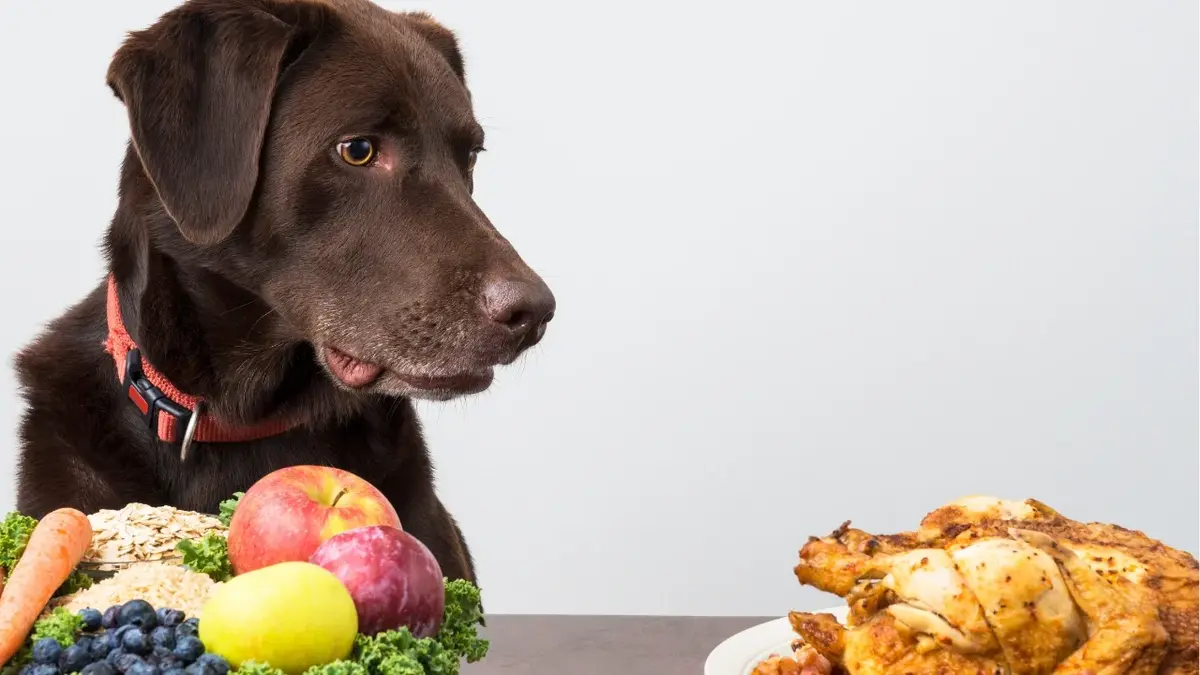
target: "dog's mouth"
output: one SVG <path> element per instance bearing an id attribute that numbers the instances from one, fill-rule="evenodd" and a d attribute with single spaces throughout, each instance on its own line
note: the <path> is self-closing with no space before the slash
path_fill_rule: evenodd
<path id="1" fill-rule="evenodd" d="M 481 392 L 491 384 L 495 373 L 492 367 L 479 368 L 446 375 L 433 375 L 402 372 L 357 358 L 335 347 L 325 345 L 321 350 L 327 370 L 336 380 L 349 389 L 363 390 L 386 379 L 392 380 L 409 394 L 431 398 L 444 398 Z"/>

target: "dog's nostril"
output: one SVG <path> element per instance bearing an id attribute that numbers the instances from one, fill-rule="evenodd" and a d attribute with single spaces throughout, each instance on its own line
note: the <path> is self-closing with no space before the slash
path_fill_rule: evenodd
<path id="1" fill-rule="evenodd" d="M 505 325 L 511 328 L 516 329 L 533 322 L 529 313 L 522 310 L 517 310 L 510 316 L 505 319 L 498 320 L 497 322 Z"/>
<path id="2" fill-rule="evenodd" d="M 504 280 L 489 284 L 483 291 L 482 298 L 485 313 L 490 320 L 505 327 L 517 335 L 523 335 L 534 327 L 545 323 L 555 310 L 555 300 L 553 295 L 543 282 L 535 282 Z"/>

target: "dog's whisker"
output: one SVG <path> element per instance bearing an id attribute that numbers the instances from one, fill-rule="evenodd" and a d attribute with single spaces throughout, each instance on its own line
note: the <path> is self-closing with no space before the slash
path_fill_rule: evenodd
<path id="1" fill-rule="evenodd" d="M 221 313 L 217 316 L 225 316 L 232 313 L 249 306 L 255 303 L 254 299 L 240 305 L 230 308 Z"/>
<path id="2" fill-rule="evenodd" d="M 247 338 L 252 334 L 259 323 L 266 318 L 277 311 L 273 308 L 270 308 L 251 325 L 247 332 Z"/>

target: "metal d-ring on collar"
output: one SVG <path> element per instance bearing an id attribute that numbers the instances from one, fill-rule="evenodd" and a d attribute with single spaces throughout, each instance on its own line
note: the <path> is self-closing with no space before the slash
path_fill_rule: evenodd
<path id="1" fill-rule="evenodd" d="M 203 399 L 196 402 L 193 410 L 190 416 L 181 442 L 180 461 L 186 462 L 203 409 L 205 405 Z"/>

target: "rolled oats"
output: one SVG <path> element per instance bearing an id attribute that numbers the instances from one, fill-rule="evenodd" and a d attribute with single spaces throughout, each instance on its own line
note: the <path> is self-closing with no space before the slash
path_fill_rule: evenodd
<path id="1" fill-rule="evenodd" d="M 198 539 L 211 532 L 223 532 L 227 530 L 215 516 L 163 506 L 154 507 L 139 503 L 131 503 L 119 510 L 102 510 L 87 516 L 94 531 L 91 546 L 84 556 L 84 562 L 116 562 L 158 560 L 176 557 L 175 547 L 183 539 Z"/>

